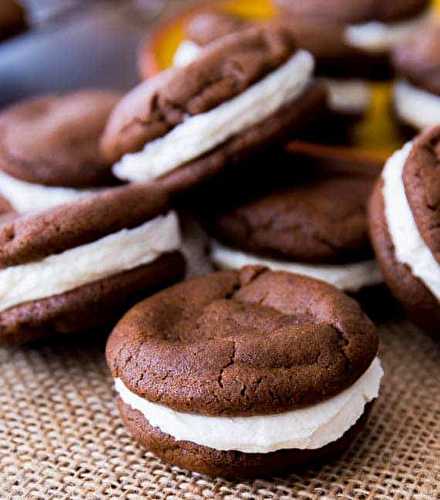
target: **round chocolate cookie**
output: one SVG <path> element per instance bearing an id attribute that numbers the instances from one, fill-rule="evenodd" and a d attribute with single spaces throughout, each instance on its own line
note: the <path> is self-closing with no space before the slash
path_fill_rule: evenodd
<path id="1" fill-rule="evenodd" d="M 223 476 L 252 476 L 273 473 L 321 458 L 348 446 L 361 425 L 369 403 L 377 397 L 382 371 L 377 357 L 378 339 L 373 325 L 354 301 L 326 283 L 288 273 L 276 273 L 261 267 L 246 267 L 239 271 L 219 272 L 177 285 L 138 304 L 118 324 L 110 336 L 106 350 L 108 363 L 115 381 L 121 413 L 129 431 L 141 442 L 163 459 L 196 471 Z M 350 418 L 346 413 L 349 407 L 353 413 Z"/>
<path id="2" fill-rule="evenodd" d="M 392 156 L 385 167 L 382 177 L 375 190 L 370 203 L 369 215 L 371 236 L 378 260 L 386 282 L 395 296 L 407 310 L 413 321 L 429 331 L 437 334 L 440 323 L 440 232 L 440 175 L 438 169 L 440 154 L 440 126 L 427 131 Z"/>
<path id="3" fill-rule="evenodd" d="M 277 0 L 282 16 L 282 21 L 292 29 L 300 46 L 310 50 L 316 58 L 318 74 L 345 80 L 354 78 L 367 80 L 386 79 L 390 77 L 389 53 L 395 45 L 404 40 L 420 26 L 427 16 L 430 3 L 429 0 L 406 0 L 389 2 L 337 0 L 333 1 L 313 0 L 305 2 L 301 0 Z"/>
<path id="4" fill-rule="evenodd" d="M 95 90 L 85 90 L 57 96 L 41 97 L 23 101 L 8 108 L 0 113 L 0 191 L 18 211 L 23 212 L 47 208 L 89 194 L 93 190 L 114 185 L 119 182 L 111 173 L 111 164 L 104 159 L 100 152 L 99 144 L 101 135 L 111 111 L 121 97 L 117 93 Z"/>
<path id="5" fill-rule="evenodd" d="M 14 0 L 3 0 L 0 4 L 0 41 L 5 39 L 18 33 L 26 28 L 25 12 L 19 3 Z"/>
<path id="6" fill-rule="evenodd" d="M 211 258 L 218 267 L 225 269 L 237 268 L 246 265 L 265 265 L 275 270 L 283 270 L 300 273 L 324 280 L 346 291 L 357 292 L 362 288 L 379 285 L 382 280 L 374 261 L 368 235 L 367 202 L 380 170 L 354 155 L 346 155 L 340 150 L 314 146 L 301 150 L 300 144 L 295 153 L 266 161 L 278 164 L 271 176 L 265 168 L 253 166 L 251 188 L 247 175 L 242 179 L 228 180 L 226 184 L 235 186 L 234 190 L 229 189 L 227 200 L 220 195 L 226 191 L 219 188 L 219 199 L 209 203 L 205 198 L 197 211 L 204 214 L 204 225 L 212 240 Z"/>
<path id="7" fill-rule="evenodd" d="M 170 190 L 181 192 L 222 171 L 226 166 L 239 164 L 242 160 L 266 149 L 274 143 L 306 126 L 325 105 L 325 89 L 313 82 L 313 57 L 306 52 L 297 50 L 291 34 L 280 26 L 256 26 L 227 36 L 210 45 L 193 63 L 181 68 L 173 68 L 143 83 L 126 96 L 112 113 L 101 145 L 108 161 L 117 162 L 113 170 L 120 179 L 134 181 L 159 179 Z"/>
<path id="8" fill-rule="evenodd" d="M 81 332 L 110 325 L 140 298 L 183 277 L 184 262 L 180 252 L 180 237 L 177 217 L 169 208 L 167 196 L 158 189 L 139 184 L 127 187 L 120 187 L 32 215 L 18 217 L 0 226 L 0 344 L 20 343 L 43 337 L 67 333 Z"/>
<path id="9" fill-rule="evenodd" d="M 410 127 L 412 133 L 440 123 L 440 24 L 432 23 L 420 30 L 407 41 L 396 47 L 393 53 L 393 62 L 398 79 L 394 88 L 394 109 L 398 119 L 403 126 Z"/>

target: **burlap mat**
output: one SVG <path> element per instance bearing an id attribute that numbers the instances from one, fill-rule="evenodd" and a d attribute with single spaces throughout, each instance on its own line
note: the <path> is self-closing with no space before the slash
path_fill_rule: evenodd
<path id="1" fill-rule="evenodd" d="M 440 499 L 440 347 L 406 322 L 392 322 L 380 327 L 382 356 L 386 373 L 382 393 L 374 409 L 367 428 L 347 454 L 335 463 L 277 479 L 234 484 L 221 479 L 214 480 L 166 465 L 136 445 L 124 430 L 113 401 L 112 384 L 103 355 L 105 339 L 92 336 L 57 340 L 56 344 L 27 347 L 11 350 L 0 350 L 0 498 L 34 499 L 79 499 L 122 498 L 126 499 L 199 498 L 258 499 L 270 498 L 414 499 Z M 199 248 L 199 237 L 192 237 L 187 245 L 187 253 L 193 257 L 192 273 L 206 270 Z"/>

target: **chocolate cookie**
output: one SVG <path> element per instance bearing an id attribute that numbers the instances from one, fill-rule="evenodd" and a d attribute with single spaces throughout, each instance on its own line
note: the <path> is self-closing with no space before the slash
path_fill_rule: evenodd
<path id="1" fill-rule="evenodd" d="M 85 90 L 59 96 L 40 97 L 18 103 L 0 113 L 0 191 L 18 211 L 27 211 L 47 208 L 89 194 L 91 190 L 114 185 L 118 183 L 111 171 L 111 164 L 106 161 L 100 153 L 99 144 L 100 138 L 111 111 L 121 96 L 112 92 L 93 90 Z"/>
<path id="2" fill-rule="evenodd" d="M 395 296 L 404 306 L 413 320 L 427 330 L 437 334 L 440 323 L 440 239 L 439 235 L 440 219 L 439 200 L 440 194 L 440 177 L 437 166 L 440 154 L 440 126 L 427 131 L 392 156 L 388 162 L 371 200 L 369 214 L 371 235 L 376 254 L 386 282 Z"/>
<path id="3" fill-rule="evenodd" d="M 305 2 L 301 0 L 277 0 L 284 21 L 293 30 L 301 46 L 312 52 L 317 60 L 318 73 L 339 78 L 386 79 L 390 76 L 389 53 L 396 44 L 408 38 L 426 18 L 430 4 L 429 0 L 407 0 L 381 3 L 369 0 L 354 1 L 346 0 L 326 1 L 320 0 L 313 0 Z"/>
<path id="4" fill-rule="evenodd" d="M 346 447 L 357 430 L 356 423 L 366 411 L 365 405 L 377 397 L 382 371 L 376 357 L 378 341 L 374 327 L 355 302 L 327 284 L 294 274 L 273 272 L 261 267 L 247 267 L 239 271 L 219 272 L 175 286 L 140 303 L 127 313 L 111 334 L 107 346 L 107 360 L 115 381 L 121 412 L 129 431 L 139 440 L 163 459 L 188 468 L 213 475 L 250 476 L 263 473 L 268 474 L 322 457 L 340 447 Z"/>
<path id="5" fill-rule="evenodd" d="M 399 79 L 396 83 L 394 89 L 394 109 L 397 116 L 402 125 L 410 127 L 414 136 L 414 131 L 419 131 L 423 129 L 440 123 L 440 26 L 436 23 L 431 23 L 420 30 L 406 42 L 399 45 L 393 52 L 393 63 Z"/>
<path id="6" fill-rule="evenodd" d="M 323 106 L 325 101 L 325 90 L 312 81 L 313 59 L 306 51 L 297 51 L 291 33 L 277 26 L 261 26 L 250 28 L 227 36 L 210 45 L 193 63 L 181 68 L 173 68 L 138 86 L 117 106 L 110 119 L 101 144 L 108 161 L 118 162 L 114 168 L 115 174 L 122 179 L 131 181 L 160 179 L 163 184 L 175 191 L 182 191 L 214 175 L 228 165 L 234 165 L 305 126 Z"/>
<path id="7" fill-rule="evenodd" d="M 248 264 L 262 264 L 276 270 L 289 270 L 321 279 L 345 290 L 355 292 L 364 287 L 381 283 L 381 276 L 374 262 L 368 236 L 367 211 L 367 202 L 380 169 L 364 163 L 364 159 L 344 154 L 341 150 L 329 148 L 311 147 L 305 149 L 297 146 L 297 153 L 267 160 L 278 165 L 271 177 L 265 168 L 254 168 L 252 172 L 252 186 L 249 186 L 249 177 L 239 180 L 228 180 L 228 186 L 235 185 L 235 191 L 229 188 L 227 201 L 219 195 L 219 200 L 204 201 L 197 211 L 204 214 L 204 223 L 209 235 L 213 238 L 211 258 L 218 267 L 229 269 Z"/>
<path id="8" fill-rule="evenodd" d="M 0 41 L 16 34 L 23 30 L 26 26 L 25 13 L 22 7 L 14 0 L 2 0 L 0 7 Z"/>
<path id="9" fill-rule="evenodd" d="M 160 190 L 139 184 L 127 187 L 120 187 L 33 215 L 23 216 L 0 226 L 0 343 L 20 343 L 47 336 L 86 331 L 111 324 L 140 297 L 181 278 L 184 270 L 184 261 L 179 251 L 180 239 L 177 217 L 169 208 L 167 197 Z"/>

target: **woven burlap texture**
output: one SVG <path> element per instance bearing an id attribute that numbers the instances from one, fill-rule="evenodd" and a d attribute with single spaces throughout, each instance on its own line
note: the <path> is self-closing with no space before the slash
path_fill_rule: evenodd
<path id="1" fill-rule="evenodd" d="M 285 477 L 244 483 L 234 483 L 219 479 L 212 479 L 167 465 L 139 447 L 127 434 L 116 411 L 111 379 L 104 360 L 105 338 L 92 336 L 60 339 L 53 343 L 0 351 L 0 498 L 23 499 L 99 499 L 108 498 L 141 499 L 183 498 L 272 499 L 304 498 L 379 499 L 411 499 L 428 500 L 440 498 L 440 346 L 406 322 L 391 322 L 380 327 L 382 357 L 386 373 L 380 398 L 374 408 L 366 430 L 340 460 L 320 468 L 314 468 Z M 191 222 L 185 221 L 185 233 L 191 236 L 186 239 L 185 252 L 191 261 L 190 275 L 209 270 L 203 251 L 203 239 Z"/>
<path id="2" fill-rule="evenodd" d="M 166 465 L 136 445 L 127 434 L 115 409 L 111 380 L 103 358 L 104 339 L 72 339 L 52 345 L 28 347 L 0 353 L 0 497 L 21 499 L 170 498 L 209 498 L 250 499 L 265 498 L 420 499 L 440 498 L 440 376 L 439 349 L 433 342 L 405 322 L 381 326 L 382 353 L 386 374 L 380 398 L 374 409 L 367 428 L 348 453 L 337 462 L 283 478 L 236 484 L 219 479 L 214 480 Z"/>

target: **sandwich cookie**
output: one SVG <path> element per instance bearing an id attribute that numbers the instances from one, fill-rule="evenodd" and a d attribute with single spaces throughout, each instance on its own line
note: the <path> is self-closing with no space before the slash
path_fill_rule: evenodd
<path id="1" fill-rule="evenodd" d="M 297 28 L 292 30 L 299 46 L 312 53 L 316 60 L 317 66 L 317 74 L 327 89 L 328 95 L 327 104 L 328 110 L 325 128 L 322 119 L 319 124 L 319 137 L 326 140 L 335 135 L 340 138 L 342 129 L 346 129 L 364 117 L 372 104 L 372 94 L 369 83 L 360 77 L 365 77 L 365 64 L 359 65 L 359 74 L 353 70 L 353 54 L 345 49 L 343 44 L 338 43 L 339 38 L 335 37 L 332 31 L 324 31 L 315 25 L 310 26 L 300 22 L 282 21 L 287 29 L 292 29 L 292 24 Z M 174 56 L 174 66 L 185 66 L 199 57 L 203 48 L 219 38 L 246 28 L 251 23 L 238 17 L 220 13 L 211 12 L 197 15 L 190 20 L 186 27 L 186 37 L 179 46 Z M 317 132 L 316 127 L 312 128 L 310 138 L 315 137 Z M 351 69 L 347 75 L 347 67 Z"/>
<path id="2" fill-rule="evenodd" d="M 3 0 L 0 4 L 0 41 L 17 34 L 26 28 L 26 22 L 24 10 L 19 3 L 14 0 Z"/>
<path id="3" fill-rule="evenodd" d="M 118 178 L 128 181 L 151 181 L 157 179 L 170 190 L 183 191 L 220 172 L 227 166 L 240 164 L 242 160 L 267 149 L 273 144 L 305 127 L 323 106 L 326 98 L 325 90 L 313 81 L 314 58 L 306 51 L 297 50 L 293 39 L 289 32 L 277 26 L 257 26 L 229 35 L 210 45 L 193 63 L 181 68 L 173 68 L 139 85 L 117 106 L 111 116 L 102 140 L 102 148 L 108 160 L 116 162 L 113 171 Z"/>
<path id="4" fill-rule="evenodd" d="M 378 340 L 374 326 L 354 301 L 331 286 L 319 281 L 284 272 L 272 272 L 262 267 L 248 267 L 238 271 L 218 272 L 177 285 L 140 303 L 125 315 L 111 334 L 106 349 L 107 361 L 114 378 L 120 412 L 125 425 L 136 440 L 164 460 L 182 467 L 214 476 L 237 477 L 253 477 L 278 473 L 311 462 L 323 461 L 347 448 L 364 425 L 372 401 L 377 398 L 383 372 L 377 356 Z"/>
<path id="5" fill-rule="evenodd" d="M 419 31 L 408 41 L 398 46 L 393 53 L 393 62 L 398 78 L 394 88 L 394 110 L 400 123 L 410 130 L 412 136 L 417 132 L 426 128 L 440 124 L 440 25 L 433 23 Z"/>
<path id="6" fill-rule="evenodd" d="M 184 273 L 184 261 L 179 251 L 181 245 L 177 215 L 169 209 L 167 196 L 159 191 L 140 184 L 117 188 L 31 215 L 24 215 L 0 226 L 0 344 L 22 343 L 44 337 L 68 333 L 83 332 L 110 325 L 140 298 L 181 278 Z"/>
<path id="7" fill-rule="evenodd" d="M 23 101 L 8 108 L 0 113 L 0 192 L 14 207 L 18 212 L 25 212 L 42 210 L 89 195 L 97 190 L 121 183 L 112 175 L 111 166 L 100 153 L 99 140 L 111 111 L 121 96 L 112 92 L 93 90 L 85 90 L 63 95 L 42 97 Z"/>
<path id="8" fill-rule="evenodd" d="M 423 0 L 396 1 L 379 3 L 368 0 L 353 1 L 349 0 L 326 1 L 320 0 L 278 0 L 282 23 L 289 27 L 298 41 L 299 46 L 312 53 L 316 60 L 316 74 L 325 80 L 328 88 L 330 113 L 327 121 L 318 134 L 316 130 L 310 130 L 310 139 L 329 142 L 351 142 L 355 131 L 352 126 L 365 117 L 372 105 L 372 81 L 388 79 L 391 75 L 390 51 L 395 44 L 405 39 L 427 18 L 429 1 Z"/>
<path id="9" fill-rule="evenodd" d="M 412 34 L 431 15 L 430 0 L 395 0 L 391 2 L 378 2 L 370 0 L 336 0 L 332 1 L 324 0 L 276 0 L 282 13 L 308 22 L 317 24 L 320 28 L 327 24 L 335 30 L 339 30 L 341 40 L 347 47 L 355 49 L 365 54 L 382 55 L 388 55 L 392 48 Z"/>
<path id="10" fill-rule="evenodd" d="M 277 172 L 269 177 L 266 169 L 253 166 L 252 177 L 236 183 L 235 197 L 229 189 L 227 200 L 219 200 L 205 208 L 204 226 L 212 239 L 211 259 L 219 269 L 236 269 L 246 265 L 263 265 L 275 270 L 293 272 L 325 281 L 344 291 L 353 293 L 382 284 L 382 279 L 369 242 L 367 216 L 367 202 L 380 170 L 376 167 L 367 167 L 354 156 L 345 157 L 336 150 L 333 157 L 320 152 L 321 147 L 307 147 L 303 154 L 287 155 L 275 160 L 271 158 L 266 160 L 278 164 Z M 228 185 L 234 184 L 229 180 Z"/>
<path id="11" fill-rule="evenodd" d="M 440 174 L 438 168 L 440 157 L 440 126 L 427 131 L 395 153 L 386 164 L 382 177 L 375 190 L 370 203 L 369 214 L 371 237 L 385 281 L 397 299 L 404 305 L 413 321 L 422 327 L 437 334 L 440 324 L 440 232 Z"/>

